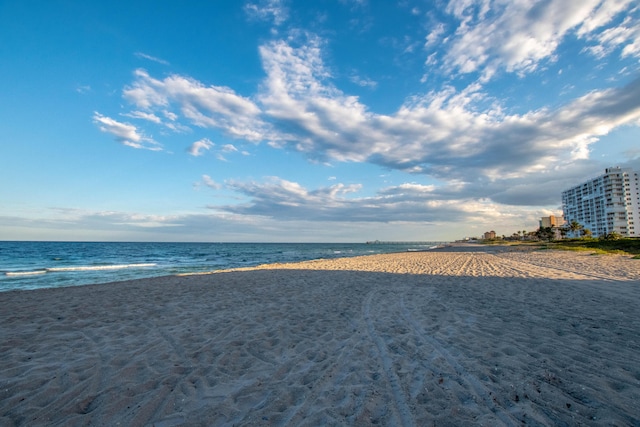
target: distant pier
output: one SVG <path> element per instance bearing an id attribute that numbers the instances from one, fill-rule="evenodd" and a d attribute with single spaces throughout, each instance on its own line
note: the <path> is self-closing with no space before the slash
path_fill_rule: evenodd
<path id="1" fill-rule="evenodd" d="M 375 240 L 373 241 L 367 241 L 366 244 L 371 245 L 377 245 L 375 244 L 384 245 L 419 245 L 424 246 L 428 245 L 432 246 L 439 245 L 437 246 L 448 244 L 449 242 L 425 241 L 387 241 Z"/>

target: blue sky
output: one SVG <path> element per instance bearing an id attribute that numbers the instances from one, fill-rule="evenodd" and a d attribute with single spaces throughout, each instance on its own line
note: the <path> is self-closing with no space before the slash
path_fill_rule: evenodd
<path id="1" fill-rule="evenodd" d="M 499 235 L 537 228 L 539 217 L 561 213 L 561 191 L 617 165 L 640 168 L 640 10 L 635 1 L 567 0 L 523 1 L 474 0 L 430 1 L 331 0 L 165 1 L 22 1 L 0 1 L 0 240 L 248 241 L 279 241 L 451 240 L 495 230 Z"/>

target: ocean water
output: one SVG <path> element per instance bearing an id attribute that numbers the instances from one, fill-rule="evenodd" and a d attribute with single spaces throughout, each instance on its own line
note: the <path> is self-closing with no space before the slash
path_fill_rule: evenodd
<path id="1" fill-rule="evenodd" d="M 187 273 L 204 272 L 232 268 L 255 266 L 260 264 L 289 262 L 419 250 L 427 250 L 437 244 L 428 242 L 392 244 L 378 243 L 369 244 L 361 243 L 285 243 L 132 243 L 110 242 L 20 242 L 0 241 L 0 291 L 23 290 L 83 285 Z"/>

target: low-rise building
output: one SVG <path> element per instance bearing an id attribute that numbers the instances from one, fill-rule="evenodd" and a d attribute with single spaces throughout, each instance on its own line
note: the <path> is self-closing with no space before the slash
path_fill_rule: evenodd
<path id="1" fill-rule="evenodd" d="M 494 231 L 484 232 L 484 239 L 487 240 L 491 240 L 496 238 L 496 232 Z"/>
<path id="2" fill-rule="evenodd" d="M 548 217 L 541 217 L 540 221 L 539 222 L 539 226 L 543 228 L 549 227 L 554 228 L 558 228 L 562 227 L 565 223 L 565 221 L 563 216 L 550 216 Z"/>

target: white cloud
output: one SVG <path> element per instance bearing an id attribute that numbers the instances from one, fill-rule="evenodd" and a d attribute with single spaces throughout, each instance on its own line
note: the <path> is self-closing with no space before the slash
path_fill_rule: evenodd
<path id="1" fill-rule="evenodd" d="M 230 136 L 257 142 L 264 137 L 266 125 L 259 119 L 260 109 L 249 99 L 238 95 L 230 88 L 219 86 L 206 86 L 193 79 L 177 75 L 172 75 L 162 80 L 154 79 L 144 70 L 136 70 L 135 75 L 137 80 L 130 86 L 125 88 L 123 92 L 124 98 L 139 108 L 151 112 L 156 109 L 161 110 L 166 116 L 175 121 L 177 116 L 167 111 L 167 107 L 171 105 L 177 105 L 182 115 L 194 125 L 201 127 L 224 129 Z"/>
<path id="2" fill-rule="evenodd" d="M 425 43 L 425 48 L 429 48 L 435 45 L 441 41 L 442 37 L 445 32 L 445 25 L 440 23 L 436 25 L 434 29 L 426 36 Z"/>
<path id="3" fill-rule="evenodd" d="M 268 216 L 239 214 L 218 211 L 214 206 L 209 213 L 191 213 L 169 216 L 146 215 L 128 212 L 101 212 L 77 210 L 75 214 L 61 213 L 35 215 L 31 218 L 4 216 L 0 214 L 0 234 L 8 238 L 18 240 L 27 236 L 46 236 L 51 240 L 63 240 L 71 238 L 105 241 L 183 241 L 280 242 L 306 242 L 319 240 L 329 242 L 349 242 L 360 241 L 371 233 L 371 226 L 369 222 L 344 222 L 308 220 L 304 219 L 281 221 Z M 432 239 L 446 240 L 453 237 L 445 233 L 440 223 L 431 225 L 424 222 L 393 221 L 377 223 L 372 239 L 390 240 L 397 239 L 414 240 L 416 235 L 427 236 Z M 499 219 L 505 224 L 504 215 Z M 523 226 L 518 222 L 517 230 Z"/>
<path id="4" fill-rule="evenodd" d="M 542 60 L 554 61 L 559 44 L 569 35 L 574 34 L 578 37 L 590 37 L 593 31 L 611 23 L 612 19 L 629 6 L 631 0 L 553 0 L 534 2 L 527 0 L 499 1 L 477 0 L 450 1 L 446 11 L 461 22 L 446 47 L 447 50 L 442 59 L 446 72 L 479 73 L 484 81 L 491 79 L 500 70 L 524 74 L 538 69 Z M 440 35 L 438 26 L 428 37 L 427 42 L 436 40 Z"/>
<path id="5" fill-rule="evenodd" d="M 228 160 L 224 155 L 224 154 L 240 152 L 239 151 L 233 144 L 225 144 L 221 149 L 219 153 L 216 156 L 217 159 L 221 161 L 228 162 Z M 242 155 L 246 155 L 249 153 L 243 152 Z"/>
<path id="6" fill-rule="evenodd" d="M 289 11 L 285 5 L 283 0 L 261 0 L 257 3 L 247 3 L 244 8 L 245 13 L 252 19 L 264 21 L 272 21 L 274 25 L 278 26 L 285 22 L 288 18 Z"/>
<path id="7" fill-rule="evenodd" d="M 135 56 L 139 58 L 148 60 L 165 65 L 169 65 L 171 64 L 167 61 L 141 52 L 137 52 L 136 51 Z"/>
<path id="8" fill-rule="evenodd" d="M 252 182 L 242 182 L 233 180 L 227 181 L 227 188 L 240 193 L 250 198 L 251 203 L 242 205 L 218 206 L 218 209 L 238 214 L 249 215 L 263 215 L 276 217 L 280 219 L 320 219 L 333 221 L 340 217 L 340 211 L 347 210 L 352 203 L 346 195 L 350 193 L 355 193 L 361 189 L 361 185 L 352 185 L 336 184 L 328 187 L 310 191 L 298 183 L 271 176 L 264 183 Z M 358 219 L 352 218 L 341 218 L 347 221 Z M 360 214 L 361 219 L 367 214 Z"/>
<path id="9" fill-rule="evenodd" d="M 352 74 L 349 78 L 350 81 L 355 84 L 359 86 L 364 87 L 374 88 L 379 84 L 375 81 L 371 79 L 359 76 L 355 74 Z"/>
<path id="10" fill-rule="evenodd" d="M 322 83 L 329 75 L 322 62 L 320 55 L 321 40 L 311 37 L 306 45 L 296 48 L 282 41 L 270 43 L 261 47 L 260 51 L 267 77 L 263 86 L 264 90 L 259 97 L 265 113 L 270 119 L 276 129 L 287 129 L 287 133 L 281 132 L 271 141 L 276 144 L 280 141 L 289 141 L 296 149 L 311 154 L 316 151 L 321 157 L 331 157 L 341 160 L 363 161 L 367 158 L 359 153 L 369 151 L 368 147 L 375 138 L 371 131 L 365 136 L 359 136 L 355 133 L 361 131 L 369 116 L 356 97 L 344 96 L 338 89 Z M 348 141 L 352 144 L 348 154 L 343 149 L 342 143 Z M 360 145 L 362 139 L 367 139 L 366 147 Z M 318 141 L 324 145 L 324 149 L 318 150 Z"/>
<path id="11" fill-rule="evenodd" d="M 150 78 L 147 72 L 142 69 L 137 69 L 134 74 L 137 80 L 134 82 L 133 87 L 125 87 L 123 93 L 123 97 L 140 108 L 147 109 L 160 106 L 165 107 L 169 105 L 169 100 L 163 88 L 162 82 Z"/>
<path id="12" fill-rule="evenodd" d="M 188 152 L 191 156 L 197 157 L 203 155 L 203 151 L 211 149 L 215 144 L 206 138 L 201 139 L 195 142 L 189 147 Z"/>
<path id="13" fill-rule="evenodd" d="M 76 86 L 76 92 L 80 93 L 81 94 L 85 94 L 91 92 L 92 89 L 91 86 L 87 85 L 80 85 Z"/>
<path id="14" fill-rule="evenodd" d="M 173 121 L 177 120 L 178 116 L 174 113 L 170 111 L 165 111 L 167 110 L 163 111 L 163 115 L 168 119 L 172 121 Z"/>
<path id="15" fill-rule="evenodd" d="M 591 144 L 618 126 L 640 123 L 640 79 L 624 87 L 594 91 L 554 108 L 541 108 L 517 114 L 510 113 L 495 100 L 488 97 L 480 83 L 473 83 L 461 90 L 449 87 L 410 97 L 392 114 L 378 114 L 373 112 L 355 96 L 349 96 L 331 84 L 331 74 L 323 62 L 323 39 L 299 32 L 297 37 L 269 42 L 259 48 L 266 77 L 254 98 L 243 97 L 227 87 L 209 86 L 189 77 L 172 75 L 160 80 L 152 77 L 144 70 L 137 70 L 135 82 L 124 90 L 124 97 L 139 108 L 131 114 L 148 119 L 164 115 L 175 124 L 185 119 L 198 126 L 219 129 L 240 140 L 255 142 L 264 141 L 274 148 L 288 147 L 306 154 L 311 160 L 320 162 L 337 161 L 368 162 L 392 169 L 431 176 L 446 184 L 436 192 L 440 200 L 485 198 L 513 204 L 552 203 L 549 190 L 537 192 L 526 184 L 535 176 L 588 163 Z M 506 7 L 497 15 L 484 4 L 470 1 L 451 3 L 451 13 L 457 14 L 470 29 L 481 16 L 494 24 L 504 18 Z M 564 9 L 557 3 L 550 2 L 534 12 L 529 6 L 527 18 L 532 23 L 554 11 L 558 15 L 539 31 L 558 35 L 564 32 L 548 28 L 576 28 L 575 18 L 562 18 Z M 123 141 L 138 142 L 142 136 L 135 126 L 97 115 L 95 120 Z M 197 156 L 211 147 L 200 141 L 191 146 L 189 153 Z M 227 161 L 223 154 L 238 151 L 234 144 L 221 146 L 216 158 Z M 533 195 L 525 200 L 509 188 L 525 188 Z M 523 11 L 523 3 L 515 3 L 516 10 Z"/>
<path id="16" fill-rule="evenodd" d="M 499 105 L 481 108 L 487 98 L 479 84 L 473 84 L 461 91 L 449 87 L 407 100 L 393 115 L 382 115 L 371 112 L 355 97 L 346 95 L 326 82 L 328 75 L 322 62 L 319 42 L 312 38 L 308 44 L 295 48 L 283 42 L 273 42 L 260 48 L 267 77 L 260 100 L 275 129 L 287 129 L 279 134 L 280 145 L 287 142 L 290 147 L 308 154 L 312 158 L 376 163 L 390 168 L 471 182 L 477 176 L 496 176 L 496 170 L 503 177 L 522 177 L 587 157 L 590 145 L 617 126 L 634 123 L 640 118 L 640 79 L 623 88 L 595 91 L 556 109 L 539 109 L 520 114 L 506 114 Z"/>
<path id="17" fill-rule="evenodd" d="M 222 147 L 222 151 L 226 153 L 238 152 L 238 150 L 234 145 L 230 144 L 226 144 Z"/>
<path id="18" fill-rule="evenodd" d="M 217 190 L 222 188 L 222 185 L 214 181 L 211 177 L 207 175 L 203 175 L 202 178 L 202 182 L 208 187 Z"/>
<path id="19" fill-rule="evenodd" d="M 217 211 L 252 217 L 258 216 L 275 218 L 286 223 L 293 221 L 327 222 L 339 225 L 372 222 L 381 224 L 398 221 L 408 224 L 433 224 L 441 222 L 444 217 L 448 223 L 462 223 L 474 221 L 478 224 L 504 220 L 508 216 L 518 217 L 517 221 L 529 214 L 527 209 L 514 207 L 507 209 L 505 205 L 483 198 L 465 195 L 455 199 L 442 198 L 434 186 L 414 183 L 408 183 L 381 189 L 372 197 L 358 197 L 357 193 L 362 189 L 361 185 L 335 184 L 331 186 L 310 190 L 297 183 L 275 177 L 271 177 L 260 183 L 231 181 L 227 183 L 227 188 L 236 191 L 249 198 L 248 203 L 215 207 Z"/>
<path id="20" fill-rule="evenodd" d="M 123 114 L 126 116 L 132 118 L 140 119 L 149 121 L 158 124 L 162 123 L 162 121 L 159 117 L 152 113 L 148 113 L 139 111 L 134 111 L 129 113 Z"/>
<path id="21" fill-rule="evenodd" d="M 577 33 L 578 37 L 583 37 L 588 36 L 595 31 L 604 26 L 609 24 L 616 16 L 633 5 L 634 1 L 632 0 L 605 0 L 598 2 L 599 4 L 590 10 L 589 14 L 579 27 Z M 631 17 L 628 15 L 627 19 Z"/>
<path id="22" fill-rule="evenodd" d="M 138 149 L 145 149 L 154 151 L 158 151 L 162 150 L 161 146 L 156 142 L 150 138 L 146 137 L 139 133 L 136 127 L 128 123 L 119 122 L 109 117 L 104 116 L 96 111 L 93 117 L 94 121 L 102 132 L 111 133 L 121 143 L 127 146 Z"/>
<path id="23" fill-rule="evenodd" d="M 51 208 L 49 218 L 46 222 L 62 224 L 66 223 L 70 227 L 85 227 L 87 228 L 98 227 L 106 229 L 125 229 L 129 230 L 140 229 L 175 227 L 180 227 L 182 224 L 178 215 L 163 215 L 135 213 L 114 211 L 96 211 L 83 209 L 69 208 Z"/>
<path id="24" fill-rule="evenodd" d="M 635 57 L 640 58 L 640 21 L 634 20 L 631 16 L 627 16 L 623 22 L 618 26 L 609 28 L 597 34 L 589 36 L 589 40 L 597 42 L 597 44 L 585 47 L 585 50 L 597 57 L 602 58 L 609 55 L 617 49 L 622 47 L 620 55 L 622 58 L 629 57 Z"/>

